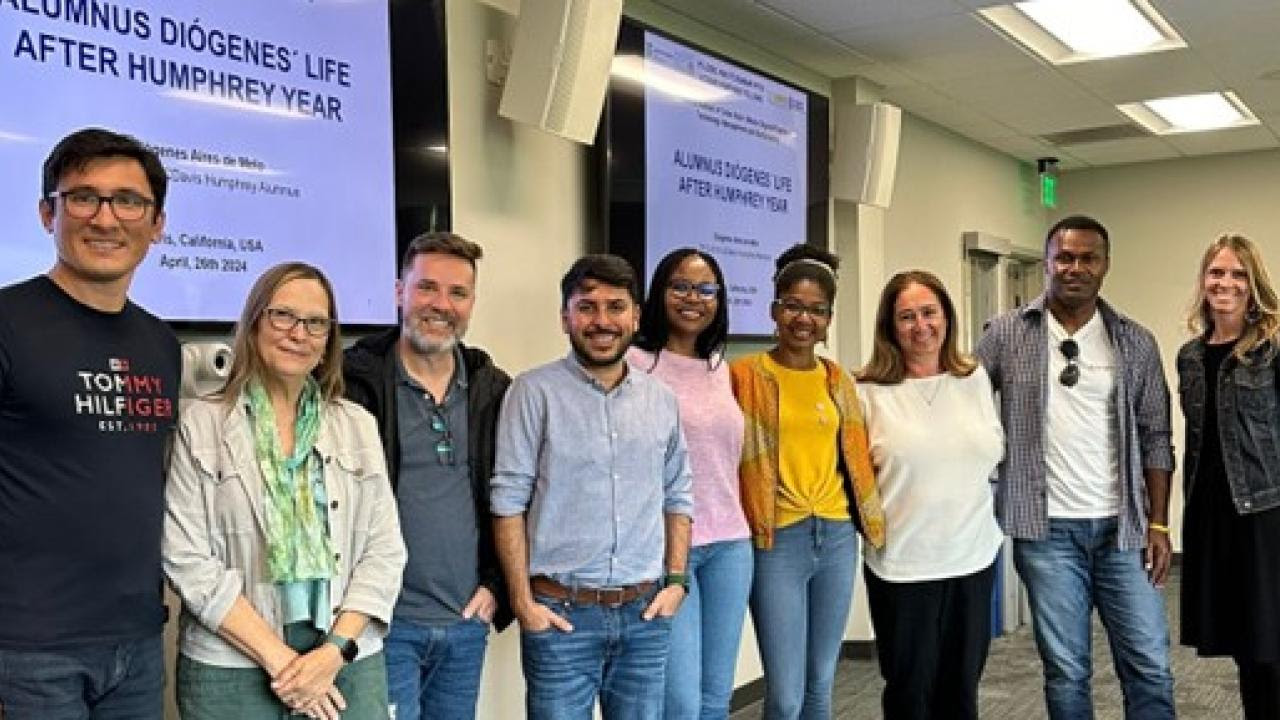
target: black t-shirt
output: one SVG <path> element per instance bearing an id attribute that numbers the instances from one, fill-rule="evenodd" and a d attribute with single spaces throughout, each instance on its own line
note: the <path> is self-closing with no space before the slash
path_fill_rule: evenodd
<path id="1" fill-rule="evenodd" d="M 120 313 L 103 313 L 77 302 L 45 276 L 0 289 L 0 649 L 30 650 L 131 640 L 156 634 L 163 623 L 160 541 L 163 516 L 166 455 L 177 412 L 180 354 L 177 339 L 164 323 L 130 302 Z"/>

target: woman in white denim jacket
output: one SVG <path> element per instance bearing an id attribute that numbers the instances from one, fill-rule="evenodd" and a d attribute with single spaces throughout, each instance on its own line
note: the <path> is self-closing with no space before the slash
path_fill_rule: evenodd
<path id="1" fill-rule="evenodd" d="M 169 474 L 163 546 L 165 573 L 182 599 L 177 689 L 183 719 L 279 717 L 288 710 L 315 718 L 387 718 L 387 704 L 382 642 L 399 589 L 406 556 L 375 421 L 367 412 L 342 398 L 341 349 L 332 287 L 319 269 L 300 263 L 285 263 L 268 270 L 253 286 L 236 330 L 235 359 L 224 391 L 183 408 Z"/>

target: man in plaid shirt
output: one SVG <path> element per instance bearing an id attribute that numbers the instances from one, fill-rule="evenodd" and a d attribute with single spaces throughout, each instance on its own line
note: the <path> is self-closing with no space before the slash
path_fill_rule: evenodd
<path id="1" fill-rule="evenodd" d="M 1037 644 L 1044 667 L 1046 701 L 1051 719 L 1093 719 L 1091 692 L 1091 614 L 1096 606 L 1109 635 L 1115 665 L 1124 693 L 1126 718 L 1173 718 L 1172 678 L 1169 668 L 1169 637 L 1161 589 L 1172 557 L 1167 524 L 1169 483 L 1173 465 L 1168 392 L 1154 335 L 1101 300 L 1098 293 L 1109 266 L 1109 238 L 1106 229 L 1092 217 L 1072 216 L 1055 223 L 1046 236 L 1046 292 L 1030 303 L 992 320 L 976 350 L 999 395 L 1008 451 L 999 471 L 996 506 L 1003 529 L 1014 538 L 1014 562 L 1028 590 Z"/>

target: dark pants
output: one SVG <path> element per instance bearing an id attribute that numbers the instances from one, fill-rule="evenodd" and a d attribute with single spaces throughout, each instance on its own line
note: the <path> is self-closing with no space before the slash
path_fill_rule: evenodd
<path id="1" fill-rule="evenodd" d="M 1280 663 L 1259 663 L 1236 659 L 1239 672 L 1239 681 L 1242 704 L 1246 720 L 1274 720 L 1280 717 Z"/>
<path id="2" fill-rule="evenodd" d="M 164 666 L 162 636 L 158 633 L 152 637 L 124 643 L 61 650 L 48 652 L 0 650 L 0 718 L 7 720 L 162 720 L 163 714 Z"/>
<path id="3" fill-rule="evenodd" d="M 990 622 L 994 569 L 993 565 L 971 575 L 924 582 L 890 582 L 882 580 L 870 571 L 866 572 L 866 586 L 882 676 L 886 682 L 882 700 L 885 720 L 966 720 L 978 717 L 977 690 L 990 645 Z"/>
<path id="4" fill-rule="evenodd" d="M 271 680 L 263 669 L 213 666 L 179 655 L 177 667 L 177 697 L 180 714 L 183 720 L 278 720 L 306 716 L 299 713 L 294 713 L 279 700 L 270 687 Z M 386 676 L 383 652 L 352 662 L 340 670 L 334 683 L 347 702 L 347 709 L 341 713 L 342 720 L 386 720 L 389 714 Z M 301 653 L 312 650 L 325 636 L 307 623 L 295 623 L 285 627 L 285 641 L 292 648 Z"/>

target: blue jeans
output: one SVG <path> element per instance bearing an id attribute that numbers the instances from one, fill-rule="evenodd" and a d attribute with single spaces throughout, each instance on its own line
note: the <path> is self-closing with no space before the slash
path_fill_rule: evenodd
<path id="1" fill-rule="evenodd" d="M 666 667 L 666 693 L 664 713 L 665 720 L 723 720 L 727 717 L 733 689 L 734 674 L 753 571 L 753 558 L 750 540 L 743 539 L 706 544 L 691 548 L 688 559 L 689 593 L 673 621 L 670 651 Z"/>
<path id="2" fill-rule="evenodd" d="M 764 720 L 825 720 L 831 716 L 831 695 L 835 671 L 852 600 L 852 590 L 858 559 L 858 541 L 852 521 L 833 521 L 812 517 L 776 531 L 772 550 L 755 550 L 755 575 L 749 600 L 764 671 L 765 686 Z"/>
<path id="3" fill-rule="evenodd" d="M 526 711 L 529 720 L 591 720 L 593 707 L 598 697 L 604 720 L 659 720 L 662 712 L 665 667 L 670 641 L 672 619 L 659 617 L 649 621 L 641 620 L 641 614 L 653 598 L 647 595 L 617 607 L 597 605 L 575 605 L 536 595 L 535 599 L 569 621 L 574 630 L 566 634 L 553 627 L 537 633 L 521 632 L 521 656 L 526 685 Z"/>
<path id="4" fill-rule="evenodd" d="M 470 720 L 474 719 L 490 625 L 477 617 L 446 626 L 429 626 L 394 617 L 384 644 L 390 701 L 395 709 L 394 720 Z"/>
<path id="5" fill-rule="evenodd" d="M 1051 519 L 1049 537 L 1041 541 L 1015 540 L 1014 553 L 1015 565 L 1028 590 L 1036 641 L 1045 670 L 1045 697 L 1052 720 L 1087 720 L 1094 717 L 1091 693 L 1091 615 L 1095 605 L 1105 628 L 1123 693 L 1126 720 L 1175 718 L 1172 678 L 1169 663 L 1169 638 L 1163 595 L 1150 581 L 1144 568 L 1142 550 L 1121 551 L 1116 548 L 1117 519 Z"/>
<path id="6" fill-rule="evenodd" d="M 17 651 L 0 649 L 0 717 L 9 720 L 163 720 L 164 663 L 162 636 L 158 633 L 152 637 L 123 643 L 48 651 Z"/>

